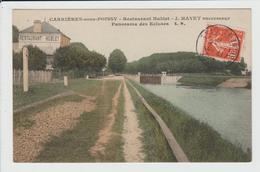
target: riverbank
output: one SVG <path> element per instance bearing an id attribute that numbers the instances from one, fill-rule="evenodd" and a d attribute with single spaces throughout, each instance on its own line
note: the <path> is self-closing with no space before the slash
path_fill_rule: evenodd
<path id="1" fill-rule="evenodd" d="M 134 85 L 166 123 L 176 137 L 177 140 L 186 153 L 189 159 L 194 162 L 247 162 L 251 161 L 251 151 L 244 152 L 241 148 L 234 145 L 228 141 L 222 138 L 220 134 L 206 124 L 199 121 L 193 118 L 189 115 L 185 113 L 181 110 L 173 106 L 172 104 L 158 96 L 150 92 L 145 89 L 140 85 L 132 81 L 131 81 Z"/>
<path id="2" fill-rule="evenodd" d="M 191 86 L 216 86 L 221 83 L 227 80 L 228 79 L 229 79 L 228 77 L 224 77 L 218 76 L 220 77 L 204 76 L 183 76 L 182 78 L 177 81 L 182 85 Z"/>
<path id="3" fill-rule="evenodd" d="M 126 76 L 132 80 L 139 83 L 149 84 L 155 84 L 153 83 L 160 84 L 177 84 L 185 86 L 195 86 L 195 87 L 199 86 L 210 87 L 231 88 L 244 88 L 251 89 L 251 78 L 248 76 L 234 76 L 224 75 L 204 74 L 184 74 L 168 75 L 164 76 L 157 74 L 159 75 L 153 75 L 145 74 L 140 76 L 136 75 L 124 75 Z M 143 78 L 141 82 L 141 76 Z"/>
<path id="4" fill-rule="evenodd" d="M 217 87 L 228 88 L 249 88 L 250 90 L 251 86 L 251 79 L 249 78 L 231 78 L 229 79 L 228 79 L 218 85 L 217 86 Z"/>
<path id="5" fill-rule="evenodd" d="M 226 88 L 246 88 L 250 89 L 251 87 L 251 79 L 248 77 L 229 76 L 208 75 L 190 75 L 192 76 L 186 75 L 187 76 L 183 75 L 178 81 L 181 85 L 190 86 L 208 86 Z"/>

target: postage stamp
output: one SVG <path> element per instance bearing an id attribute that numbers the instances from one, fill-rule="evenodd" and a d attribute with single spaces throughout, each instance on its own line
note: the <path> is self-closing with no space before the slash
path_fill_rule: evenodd
<path id="1" fill-rule="evenodd" d="M 240 57 L 240 53 L 243 42 L 244 36 L 245 35 L 244 31 L 240 30 L 235 30 L 227 26 L 218 24 L 216 25 L 210 25 L 206 28 L 205 32 L 204 45 L 202 55 L 208 56 L 211 57 L 216 58 L 219 60 L 229 61 L 234 62 L 240 62 L 241 58 Z"/>

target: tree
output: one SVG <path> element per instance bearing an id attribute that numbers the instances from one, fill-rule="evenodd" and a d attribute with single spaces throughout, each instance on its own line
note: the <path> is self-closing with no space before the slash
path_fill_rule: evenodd
<path id="1" fill-rule="evenodd" d="M 46 54 L 36 46 L 28 45 L 30 46 L 27 46 L 29 52 L 29 56 L 28 63 L 29 70 L 44 70 L 46 67 L 47 62 L 46 59 Z M 19 53 L 14 53 L 13 56 L 13 68 L 16 69 L 22 69 L 23 64 L 23 54 L 21 50 Z"/>
<path id="2" fill-rule="evenodd" d="M 241 57 L 240 66 L 241 66 L 241 70 L 245 70 L 247 68 L 247 64 L 245 62 L 244 57 Z"/>
<path id="3" fill-rule="evenodd" d="M 18 28 L 14 25 L 12 27 L 13 32 L 12 33 L 13 38 L 13 42 L 18 42 L 19 36 L 19 32 Z"/>
<path id="4" fill-rule="evenodd" d="M 13 68 L 19 70 L 21 70 L 23 68 L 23 64 L 21 63 L 23 63 L 23 59 L 21 51 L 20 53 L 17 53 L 13 52 Z"/>
<path id="5" fill-rule="evenodd" d="M 74 50 L 73 49 L 71 46 L 66 46 L 68 47 L 62 47 L 56 50 L 55 54 L 54 55 L 54 68 L 57 68 L 61 70 L 62 71 L 66 71 L 77 68 L 76 64 L 78 64 L 81 57 L 80 53 Z"/>
<path id="6" fill-rule="evenodd" d="M 105 56 L 98 53 L 94 51 L 90 52 L 90 58 L 91 60 L 89 64 L 88 63 L 85 65 L 91 67 L 91 70 L 97 72 L 101 71 L 105 66 L 106 64 L 106 60 Z"/>
<path id="7" fill-rule="evenodd" d="M 108 66 L 112 71 L 114 73 L 122 72 L 125 68 L 127 60 L 124 54 L 121 50 L 117 49 L 115 49 L 110 55 L 108 61 Z"/>
<path id="8" fill-rule="evenodd" d="M 57 49 L 54 55 L 54 68 L 61 70 L 62 72 L 73 71 L 77 71 L 90 72 L 90 73 L 94 72 L 98 72 L 102 70 L 106 63 L 106 59 L 105 56 L 98 53 L 94 51 L 90 51 L 86 48 L 84 44 L 80 43 L 71 43 L 70 46 L 64 47 Z"/>

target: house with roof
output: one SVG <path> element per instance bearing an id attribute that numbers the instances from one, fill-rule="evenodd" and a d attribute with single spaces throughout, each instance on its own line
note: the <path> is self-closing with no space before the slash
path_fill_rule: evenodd
<path id="1" fill-rule="evenodd" d="M 70 43 L 70 38 L 63 33 L 52 25 L 46 21 L 42 22 L 39 20 L 34 20 L 33 25 L 19 32 L 19 42 L 18 49 L 21 50 L 24 46 L 29 45 L 37 46 L 38 47 L 44 52 L 47 54 L 47 64 L 46 69 L 51 69 L 52 68 L 53 56 L 57 48 L 68 46 Z"/>

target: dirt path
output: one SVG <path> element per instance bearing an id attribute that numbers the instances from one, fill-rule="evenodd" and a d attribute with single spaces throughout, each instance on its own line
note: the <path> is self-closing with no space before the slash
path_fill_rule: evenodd
<path id="1" fill-rule="evenodd" d="M 78 119 L 83 112 L 89 112 L 95 109 L 94 97 L 85 97 L 85 99 L 80 102 L 66 102 L 63 104 L 55 106 L 48 108 L 44 111 L 38 113 L 31 119 L 35 122 L 32 127 L 27 129 L 21 127 L 14 129 L 14 146 L 13 144 L 14 152 L 14 162 L 30 162 L 34 160 L 38 156 L 44 145 L 50 138 L 52 136 L 58 136 L 62 131 L 66 130 L 71 129 L 75 126 L 78 121 Z"/>
<path id="2" fill-rule="evenodd" d="M 143 162 L 144 160 L 143 148 L 143 144 L 141 140 L 142 135 L 142 131 L 139 127 L 138 123 L 137 114 L 135 113 L 135 109 L 131 96 L 124 80 L 124 87 L 125 107 L 125 114 L 124 129 L 123 133 L 124 143 L 124 157 L 127 162 Z"/>
<path id="3" fill-rule="evenodd" d="M 110 137 L 111 139 L 112 132 L 112 128 L 114 124 L 116 115 L 117 114 L 118 100 L 120 95 L 122 83 L 120 85 L 112 100 L 112 106 L 111 111 L 106 117 L 104 126 L 99 133 L 98 139 L 95 144 L 94 146 L 89 149 L 90 154 L 98 160 L 100 155 L 101 156 L 104 155 L 105 147 L 109 141 Z"/>
<path id="4" fill-rule="evenodd" d="M 229 79 L 225 81 L 218 85 L 218 87 L 231 88 L 243 88 L 247 86 L 249 81 L 250 81 L 250 78 L 232 78 L 230 79 Z"/>

